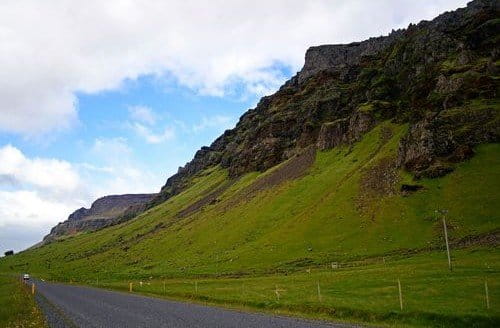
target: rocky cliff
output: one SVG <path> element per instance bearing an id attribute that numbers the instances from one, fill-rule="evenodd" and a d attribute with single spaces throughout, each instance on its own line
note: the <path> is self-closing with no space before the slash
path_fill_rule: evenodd
<path id="1" fill-rule="evenodd" d="M 387 35 L 349 44 L 314 46 L 306 51 L 304 67 L 274 94 L 262 98 L 256 108 L 247 110 L 233 129 L 227 130 L 210 145 L 203 147 L 195 153 L 194 158 L 170 177 L 156 196 L 146 195 L 137 203 L 129 198 L 112 214 L 100 209 L 100 201 L 108 198 L 126 196 L 109 196 L 97 201 L 88 209 L 77 210 L 64 222 L 53 228 L 46 240 L 77 231 L 94 230 L 132 217 L 148 208 L 152 207 L 181 192 L 191 185 L 193 176 L 211 166 L 219 165 L 228 170 L 230 177 L 235 178 L 252 171 L 264 171 L 311 148 L 323 150 L 358 141 L 364 134 L 383 121 L 391 120 L 408 126 L 408 131 L 400 142 L 398 158 L 393 161 L 397 166 L 410 172 L 415 179 L 439 177 L 452 171 L 455 163 L 465 160 L 474 155 L 473 146 L 483 143 L 500 141 L 499 88 L 500 53 L 499 42 L 500 20 L 498 0 L 474 0 L 467 7 L 444 13 L 433 20 L 412 24 L 406 29 L 394 31 Z"/>
<path id="2" fill-rule="evenodd" d="M 500 25 L 498 0 L 477 0 L 469 3 L 467 7 L 443 14 L 431 21 L 423 21 L 404 30 L 393 31 L 390 35 L 344 45 L 325 45 L 310 48 L 306 54 L 304 67 L 274 94 L 261 99 L 256 108 L 248 110 L 240 119 L 235 128 L 226 131 L 210 145 L 198 150 L 193 159 L 169 178 L 159 194 L 149 206 L 157 204 L 180 192 L 188 186 L 193 175 L 210 166 L 219 165 L 227 169 L 233 178 L 251 171 L 263 171 L 301 152 L 309 146 L 326 149 L 354 142 L 381 121 L 389 120 L 408 125 L 408 132 L 401 142 L 397 165 L 411 172 L 416 178 L 441 176 L 453 170 L 453 163 L 464 160 L 473 155 L 473 146 L 479 143 L 500 141 L 498 92 L 499 88 L 499 37 Z"/>
<path id="3" fill-rule="evenodd" d="M 157 194 L 126 194 L 124 195 L 114 195 L 102 197 L 93 202 L 90 208 L 81 208 L 70 214 L 67 220 L 53 227 L 48 235 L 44 237 L 44 242 L 49 242 L 61 237 L 85 231 L 93 231 L 128 220 L 144 210 L 146 204 L 154 198 Z"/>

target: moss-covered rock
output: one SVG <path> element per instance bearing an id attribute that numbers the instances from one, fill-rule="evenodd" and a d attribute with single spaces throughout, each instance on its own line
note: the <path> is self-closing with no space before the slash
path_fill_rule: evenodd
<path id="1" fill-rule="evenodd" d="M 491 103 L 497 96 L 499 87 L 497 71 L 499 57 L 498 36 L 498 9 L 494 0 L 474 0 L 465 8 L 443 14 L 431 21 L 423 21 L 404 30 L 393 31 L 390 35 L 344 45 L 328 45 L 309 48 L 306 54 L 304 67 L 274 94 L 262 98 L 256 107 L 246 112 L 240 119 L 235 128 L 227 131 L 208 147 L 203 147 L 185 167 L 167 181 L 158 199 L 167 199 L 184 188 L 191 177 L 201 170 L 217 164 L 228 169 L 230 176 L 235 177 L 251 171 L 263 171 L 289 158 L 312 144 L 322 149 L 332 148 L 341 143 L 351 143 L 358 140 L 378 122 L 391 119 L 401 123 L 409 123 L 410 128 L 400 147 L 398 163 L 409 170 L 418 173 L 428 169 L 439 159 L 444 162 L 462 145 L 470 147 L 480 143 L 498 140 L 498 118 L 492 108 L 499 105 Z M 481 107 L 489 101 L 491 106 Z"/>

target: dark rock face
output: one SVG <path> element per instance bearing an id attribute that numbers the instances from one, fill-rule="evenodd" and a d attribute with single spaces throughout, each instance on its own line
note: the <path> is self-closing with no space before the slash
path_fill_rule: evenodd
<path id="1" fill-rule="evenodd" d="M 387 47 L 404 34 L 403 30 L 393 31 L 390 35 L 383 37 L 371 38 L 362 42 L 355 42 L 350 44 L 326 45 L 311 47 L 307 50 L 305 57 L 305 62 L 304 66 L 297 76 L 299 85 L 304 82 L 309 78 L 320 72 L 326 71 L 341 72 L 340 76 L 345 78 L 349 76 L 349 69 L 357 65 L 363 60 L 368 60 Z"/>
<path id="2" fill-rule="evenodd" d="M 69 235 L 79 232 L 86 231 L 93 231 L 122 222 L 133 217 L 138 213 L 144 211 L 146 204 L 154 198 L 157 194 L 128 194 L 124 195 L 113 195 L 100 198 L 93 202 L 89 209 L 81 208 L 71 214 L 66 221 L 60 223 L 51 229 L 51 233 L 44 237 L 44 242 L 49 242 L 62 236 Z"/>
<path id="3" fill-rule="evenodd" d="M 324 150 L 332 148 L 346 142 L 346 138 L 349 126 L 349 121 L 346 119 L 339 119 L 333 122 L 329 122 L 322 124 L 318 137 L 317 146 L 319 150 Z"/>
<path id="4" fill-rule="evenodd" d="M 413 171 L 421 170 L 427 168 L 432 162 L 435 157 L 435 148 L 433 132 L 428 129 L 429 122 L 418 122 L 412 126 L 400 144 L 399 148 L 398 165 L 403 166 L 407 169 Z"/>
<path id="5" fill-rule="evenodd" d="M 406 136 L 401 140 L 399 149 L 398 164 L 410 171 L 418 173 L 425 172 L 423 176 L 432 177 L 438 177 L 452 171 L 449 165 L 437 162 L 444 161 L 454 163 L 469 159 L 473 154 L 472 147 L 478 144 L 498 141 L 500 137 L 500 125 L 498 121 L 498 107 L 485 105 L 485 107 L 475 108 L 466 106 L 449 110 L 444 110 L 436 114 L 430 115 L 423 120 L 416 123 L 411 126 Z M 431 168 L 432 173 L 425 170 Z"/>
<path id="6" fill-rule="evenodd" d="M 500 141 L 497 93 L 499 89 L 498 74 L 500 17 L 497 0 L 474 0 L 467 7 L 444 13 L 433 20 L 410 25 L 407 29 L 395 31 L 388 35 L 345 45 L 325 45 L 310 48 L 306 53 L 304 67 L 274 94 L 262 98 L 256 107 L 247 111 L 240 119 L 235 128 L 226 131 L 210 145 L 198 150 L 193 159 L 167 180 L 160 193 L 148 206 L 158 204 L 185 189 L 194 175 L 210 166 L 219 165 L 228 169 L 230 176 L 234 178 L 251 171 L 263 171 L 300 153 L 312 145 L 321 150 L 355 142 L 379 122 L 389 120 L 410 125 L 408 133 L 401 142 L 397 164 L 419 176 L 436 177 L 452 171 L 451 163 L 469 158 L 473 152 L 464 150 L 480 143 Z"/>
<path id="7" fill-rule="evenodd" d="M 336 121 L 332 122 L 323 123 L 320 130 L 317 141 L 317 145 L 318 149 L 323 150 L 329 149 L 344 144 L 350 144 L 360 140 L 362 136 L 376 125 L 376 119 L 370 114 L 357 111 L 351 117 L 338 119 Z"/>

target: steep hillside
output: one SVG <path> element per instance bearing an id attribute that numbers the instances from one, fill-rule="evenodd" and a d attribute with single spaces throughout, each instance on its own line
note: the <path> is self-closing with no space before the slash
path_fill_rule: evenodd
<path id="1" fill-rule="evenodd" d="M 230 178 L 227 170 L 216 166 L 193 176 L 190 188 L 128 222 L 91 233 L 68 238 L 0 260 L 0 272 L 28 272 L 45 279 L 94 285 L 128 291 L 130 281 L 134 283 L 134 291 L 226 304 L 249 306 L 253 308 L 289 311 L 295 314 L 318 316 L 322 318 L 391 322 L 405 322 L 410 325 L 462 327 L 489 327 L 500 318 L 499 308 L 484 308 L 483 284 L 486 277 L 490 287 L 491 303 L 500 300 L 500 255 L 497 248 L 500 229 L 498 213 L 500 174 L 500 144 L 487 144 L 475 148 L 476 156 L 456 166 L 454 171 L 444 177 L 435 179 L 423 178 L 416 184 L 411 175 L 394 169 L 390 163 L 396 160 L 398 142 L 407 129 L 405 125 L 383 122 L 353 146 L 344 146 L 294 158 L 263 173 L 248 173 L 236 181 Z M 435 210 L 448 210 L 446 217 L 455 270 L 451 274 L 447 268 L 440 213 Z M 405 301 L 411 312 L 398 310 L 396 279 L 402 279 L 405 290 Z M 315 286 L 321 280 L 322 301 L 318 301 Z M 275 286 L 285 290 L 280 301 L 276 301 Z"/>
<path id="2" fill-rule="evenodd" d="M 499 319 L 498 309 L 483 308 L 483 280 L 490 282 L 492 299 L 499 301 L 500 274 L 498 244 L 500 229 L 500 164 L 499 43 L 500 18 L 496 1 L 476 0 L 464 8 L 395 32 L 390 35 L 353 44 L 312 47 L 307 51 L 304 68 L 273 95 L 265 97 L 242 117 L 236 126 L 196 153 L 194 159 L 168 180 L 158 195 L 135 219 L 94 232 L 67 238 L 0 260 L 0 270 L 10 272 L 28 271 L 48 279 L 92 284 L 97 279 L 107 287 L 125 289 L 129 281 L 148 280 L 152 285 L 145 292 L 263 308 L 286 309 L 296 313 L 320 313 L 329 318 L 346 316 L 364 320 L 403 320 L 412 325 L 418 316 L 424 325 L 447 322 L 449 326 L 488 326 Z M 412 313 L 395 312 L 392 301 L 393 282 L 402 277 L 410 285 L 408 292 L 414 299 Z M 449 273 L 444 253 L 443 220 L 445 217 L 456 270 Z M 212 288 L 195 294 L 191 291 L 194 280 L 203 278 Z M 275 301 L 278 284 L 288 284 L 289 299 Z M 320 297 L 310 299 L 311 290 L 319 292 L 319 280 L 330 284 Z M 159 282 L 171 278 L 172 289 L 168 293 Z M 337 264 L 355 269 L 332 273 Z M 243 283 L 253 287 L 245 293 Z"/>
<path id="3" fill-rule="evenodd" d="M 398 165 L 420 175 L 442 175 L 451 169 L 449 163 L 471 155 L 470 148 L 479 143 L 499 141 L 497 104 L 485 101 L 497 98 L 499 61 L 498 34 L 499 26 L 497 1 L 478 0 L 472 2 L 465 8 L 442 14 L 431 22 L 424 21 L 405 30 L 395 31 L 388 36 L 375 38 L 346 45 L 329 45 L 313 47 L 306 52 L 304 68 L 273 95 L 262 98 L 256 108 L 248 111 L 242 116 L 234 129 L 228 130 L 208 147 L 204 147 L 195 154 L 194 159 L 168 179 L 154 205 L 186 189 L 190 177 L 215 164 L 227 169 L 232 178 L 253 171 L 264 171 L 302 151 L 306 147 L 317 144 L 322 149 L 331 148 L 340 143 L 352 143 L 378 123 L 387 119 L 411 125 L 408 136 L 402 144 Z"/>
<path id="4" fill-rule="evenodd" d="M 476 148 L 477 156 L 462 164 L 446 177 L 435 179 L 424 178 L 415 183 L 410 175 L 394 169 L 399 141 L 406 130 L 406 126 L 385 122 L 378 126 L 352 147 L 345 146 L 315 154 L 314 163 L 297 179 L 286 179 L 291 169 L 300 164 L 298 156 L 264 173 L 250 173 L 235 181 L 230 178 L 227 170 L 217 166 L 204 171 L 192 178 L 192 187 L 154 208 L 123 224 L 92 233 L 65 239 L 11 258 L 8 262 L 19 263 L 21 271 L 29 266 L 30 270 L 48 273 L 60 278 L 73 274 L 82 277 L 92 277 L 104 271 L 109 275 L 178 276 L 197 274 L 224 274 L 285 271 L 335 261 L 345 261 L 400 252 L 418 252 L 442 247 L 442 223 L 434 210 L 446 209 L 452 243 L 460 247 L 469 240 L 473 243 L 482 243 L 483 239 L 493 246 L 497 244 L 499 223 L 497 188 L 500 182 L 500 144 L 490 144 Z M 215 190 L 219 194 L 209 202 L 196 209 L 192 205 L 203 203 Z M 418 191 L 408 191 L 410 186 L 417 186 Z M 221 186 L 231 185 L 220 193 Z"/>
<path id="5" fill-rule="evenodd" d="M 157 194 L 127 194 L 125 195 L 111 195 L 100 198 L 93 202 L 89 209 L 81 208 L 70 214 L 67 220 L 60 223 L 51 229 L 50 233 L 44 237 L 43 242 L 46 243 L 61 237 L 72 235 L 76 233 L 93 231 L 101 229 L 105 227 L 123 222 L 135 216 L 138 212 L 142 212 L 145 204 L 151 201 Z"/>

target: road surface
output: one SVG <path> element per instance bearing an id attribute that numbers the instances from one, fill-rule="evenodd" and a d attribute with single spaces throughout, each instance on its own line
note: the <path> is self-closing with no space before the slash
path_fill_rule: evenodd
<path id="1" fill-rule="evenodd" d="M 291 328 L 308 327 L 316 328 L 353 327 L 345 325 L 303 320 L 293 318 L 235 311 L 220 308 L 153 298 L 132 294 L 104 290 L 100 289 L 36 281 L 37 293 L 36 299 L 47 318 L 50 326 L 54 328 L 89 327 L 121 327 L 170 327 L 174 328 L 217 327 L 223 328 L 230 327 Z"/>

